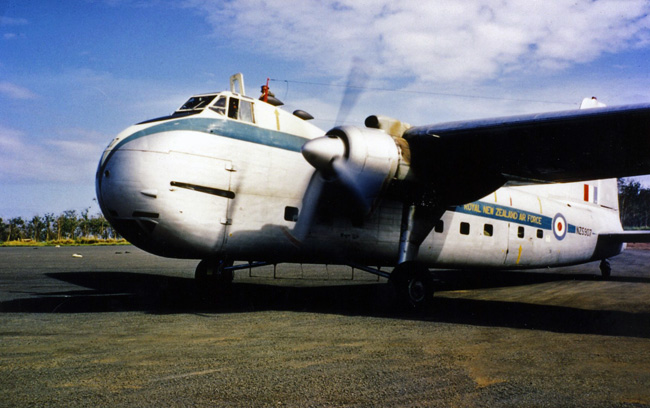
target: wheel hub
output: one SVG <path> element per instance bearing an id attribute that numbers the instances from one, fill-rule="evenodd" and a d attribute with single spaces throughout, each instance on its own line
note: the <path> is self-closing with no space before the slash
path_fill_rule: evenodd
<path id="1" fill-rule="evenodd" d="M 426 289 L 424 284 L 421 280 L 413 279 L 408 284 L 408 294 L 410 298 L 413 302 L 418 303 L 422 302 L 425 298 L 426 294 Z"/>

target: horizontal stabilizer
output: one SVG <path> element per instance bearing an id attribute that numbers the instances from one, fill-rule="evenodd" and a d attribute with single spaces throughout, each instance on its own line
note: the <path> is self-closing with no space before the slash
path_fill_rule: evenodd
<path id="1" fill-rule="evenodd" d="M 618 233 L 599 234 L 599 240 L 605 241 L 609 243 L 650 243 L 650 231 L 645 230 L 643 231 L 627 231 Z"/>

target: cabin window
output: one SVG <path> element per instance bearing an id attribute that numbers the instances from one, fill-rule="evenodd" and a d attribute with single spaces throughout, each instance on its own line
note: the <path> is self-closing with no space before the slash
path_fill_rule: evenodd
<path id="1" fill-rule="evenodd" d="M 537 233 L 536 234 L 537 238 L 542 239 L 544 235 L 543 230 L 541 229 L 537 229 Z"/>
<path id="2" fill-rule="evenodd" d="M 444 229 L 444 221 L 442 220 L 438 220 L 435 225 L 434 230 L 437 233 L 443 233 Z"/>
<path id="3" fill-rule="evenodd" d="M 484 236 L 488 236 L 489 237 L 493 236 L 493 225 L 491 224 L 485 224 L 484 226 L 484 230 L 483 232 Z"/>
<path id="4" fill-rule="evenodd" d="M 518 238 L 524 238 L 525 234 L 525 231 L 523 226 L 520 226 L 519 225 L 517 234 Z"/>
<path id="5" fill-rule="evenodd" d="M 240 103 L 239 114 L 239 118 L 241 121 L 253 123 L 254 122 L 253 117 L 253 113 L 252 102 L 243 100 L 241 100 Z"/>
<path id="6" fill-rule="evenodd" d="M 286 206 L 284 212 L 284 219 L 287 221 L 297 222 L 299 211 L 299 209 L 295 207 Z"/>
<path id="7" fill-rule="evenodd" d="M 228 117 L 232 119 L 238 119 L 239 104 L 240 100 L 237 98 L 231 97 L 229 100 L 228 113 Z"/>
<path id="8" fill-rule="evenodd" d="M 461 222 L 460 225 L 460 233 L 463 235 L 469 235 L 470 231 L 470 224 L 465 222 Z"/>
<path id="9" fill-rule="evenodd" d="M 220 114 L 225 115 L 226 111 L 226 106 L 227 98 L 224 96 L 220 96 L 216 102 L 209 108 L 216 112 Z"/>

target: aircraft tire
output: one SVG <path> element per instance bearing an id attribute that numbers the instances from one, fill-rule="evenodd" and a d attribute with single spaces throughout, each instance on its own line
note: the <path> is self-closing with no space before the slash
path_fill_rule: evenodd
<path id="1" fill-rule="evenodd" d="M 229 289 L 234 277 L 233 271 L 223 271 L 224 268 L 233 264 L 233 262 L 228 262 L 220 258 L 209 258 L 201 261 L 198 265 L 195 272 L 195 281 L 198 293 L 201 299 L 206 300 L 216 300 L 225 290 Z"/>
<path id="2" fill-rule="evenodd" d="M 433 286 L 433 280 L 429 270 L 425 267 L 415 262 L 406 262 L 397 266 L 390 275 L 389 282 L 394 288 L 397 297 L 397 301 L 399 305 L 411 310 L 424 310 L 432 303 L 434 291 Z"/>
<path id="3" fill-rule="evenodd" d="M 607 280 L 611 277 L 611 273 L 612 269 L 610 263 L 607 259 L 602 259 L 600 265 L 601 276 L 603 280 Z"/>

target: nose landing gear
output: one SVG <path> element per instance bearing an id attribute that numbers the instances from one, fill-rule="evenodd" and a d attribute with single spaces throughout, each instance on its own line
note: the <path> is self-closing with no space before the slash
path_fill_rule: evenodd
<path id="1" fill-rule="evenodd" d="M 233 280 L 234 276 L 233 271 L 224 269 L 233 265 L 233 261 L 229 261 L 219 258 L 209 258 L 201 261 L 198 265 L 195 272 L 195 282 L 199 296 L 204 300 L 215 300 L 229 288 Z"/>

